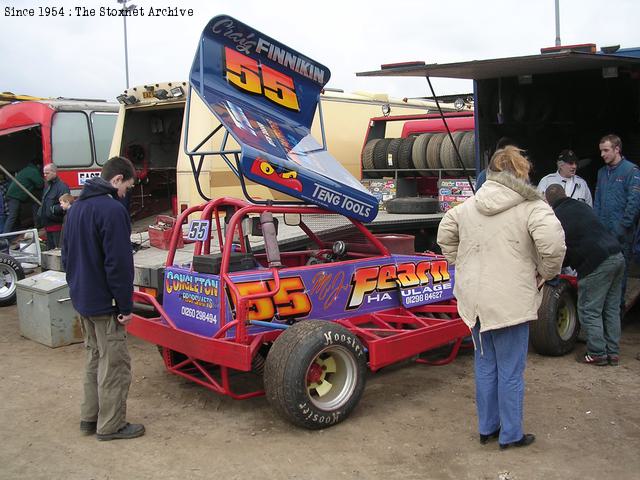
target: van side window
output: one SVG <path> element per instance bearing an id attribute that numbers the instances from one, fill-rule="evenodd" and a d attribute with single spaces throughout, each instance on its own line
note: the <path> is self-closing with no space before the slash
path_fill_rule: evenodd
<path id="1" fill-rule="evenodd" d="M 93 161 L 88 122 L 87 116 L 81 112 L 58 112 L 53 116 L 52 129 L 52 160 L 58 167 L 88 167 L 92 165 Z"/>
<path id="2" fill-rule="evenodd" d="M 91 121 L 93 132 L 95 147 L 96 160 L 98 165 L 103 165 L 108 159 L 116 121 L 117 119 L 117 114 L 104 112 L 91 112 Z"/>

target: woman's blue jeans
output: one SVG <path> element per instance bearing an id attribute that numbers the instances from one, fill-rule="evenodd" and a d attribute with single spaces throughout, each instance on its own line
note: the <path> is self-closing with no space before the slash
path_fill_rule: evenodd
<path id="1" fill-rule="evenodd" d="M 476 402 L 478 417 L 479 433 L 486 435 L 494 432 L 500 428 L 499 443 L 504 444 L 520 440 L 523 436 L 523 410 L 525 383 L 524 376 L 528 348 L 529 322 L 500 329 L 487 331 L 479 334 L 480 324 L 479 320 L 472 330 L 475 347 L 475 355 L 474 359 L 476 390 Z"/>

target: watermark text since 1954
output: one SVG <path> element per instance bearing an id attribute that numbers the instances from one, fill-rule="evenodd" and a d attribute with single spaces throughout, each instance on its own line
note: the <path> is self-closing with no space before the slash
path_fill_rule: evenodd
<path id="1" fill-rule="evenodd" d="M 176 6 L 169 6 L 159 7 L 155 6 L 147 7 L 133 7 L 125 9 L 107 6 L 92 7 L 82 6 L 62 7 L 51 5 L 40 5 L 31 7 L 4 6 L 2 12 L 5 17 L 119 17 L 123 16 L 134 17 L 190 17 L 194 16 L 194 12 L 192 8 L 184 8 Z"/>

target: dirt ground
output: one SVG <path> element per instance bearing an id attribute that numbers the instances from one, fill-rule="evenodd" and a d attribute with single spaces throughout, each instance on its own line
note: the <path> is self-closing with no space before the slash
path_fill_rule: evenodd
<path id="1" fill-rule="evenodd" d="M 363 398 L 350 419 L 325 431 L 307 431 L 291 426 L 274 414 L 263 397 L 235 402 L 166 372 L 155 347 L 132 337 L 129 341 L 134 373 L 128 405 L 129 421 L 145 423 L 148 434 L 136 440 L 104 442 L 78 434 L 83 364 L 82 344 L 52 349 L 19 336 L 17 307 L 0 308 L 0 422 L 3 437 L 0 452 L 0 478 L 5 479 L 241 479 L 503 479 L 638 479 L 640 474 L 640 362 L 634 358 L 640 350 L 640 311 L 631 312 L 634 319 L 624 327 L 621 364 L 618 368 L 578 365 L 572 355 L 550 359 L 530 352 L 526 376 L 527 384 L 525 403 L 526 430 L 537 434 L 537 442 L 529 448 L 500 451 L 496 442 L 481 446 L 477 439 L 471 354 L 464 354 L 448 366 L 434 367 L 409 363 L 370 375 Z"/>

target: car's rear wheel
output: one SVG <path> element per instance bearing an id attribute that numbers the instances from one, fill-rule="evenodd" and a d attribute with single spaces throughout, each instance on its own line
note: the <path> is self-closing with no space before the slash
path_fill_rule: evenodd
<path id="1" fill-rule="evenodd" d="M 332 322 L 305 320 L 290 327 L 277 338 L 268 354 L 264 374 L 265 391 L 268 401 L 281 416 L 292 423 L 310 429 L 319 429 L 334 425 L 345 419 L 352 411 L 360 400 L 365 385 L 366 365 L 366 356 L 364 348 L 357 336 L 345 328 Z"/>

